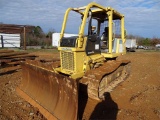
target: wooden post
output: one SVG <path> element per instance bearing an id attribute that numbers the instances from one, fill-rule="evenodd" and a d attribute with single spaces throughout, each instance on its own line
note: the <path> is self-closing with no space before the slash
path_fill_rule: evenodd
<path id="1" fill-rule="evenodd" d="M 25 51 L 26 49 L 26 29 L 24 25 L 24 36 L 23 45 Z"/>
<path id="2" fill-rule="evenodd" d="M 111 55 L 112 51 L 112 45 L 113 35 L 112 37 L 113 31 L 113 20 L 112 22 L 113 18 L 113 11 L 111 10 L 109 11 L 108 11 L 107 15 L 108 13 L 108 19 L 109 33 L 109 52 Z"/>
<path id="3" fill-rule="evenodd" d="M 1 40 L 2 48 L 4 48 L 3 36 L 1 34 Z"/>

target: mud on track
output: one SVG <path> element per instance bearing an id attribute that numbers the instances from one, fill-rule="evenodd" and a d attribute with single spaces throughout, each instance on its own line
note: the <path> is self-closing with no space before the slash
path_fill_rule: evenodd
<path id="1" fill-rule="evenodd" d="M 102 101 L 98 101 L 90 99 L 85 96 L 81 94 L 79 100 L 80 107 L 79 110 L 79 114 L 82 119 L 104 119 L 133 120 L 140 120 L 138 119 L 147 120 L 159 120 L 160 118 L 160 60 L 160 52 L 135 52 L 133 53 L 128 53 L 127 55 L 119 57 L 118 59 L 126 59 L 131 60 L 131 73 L 128 79 L 121 84 L 113 91 L 110 93 L 106 93 L 106 99 Z M 3 120 L 11 120 L 9 119 L 17 120 L 21 119 L 28 120 L 28 119 L 43 120 L 45 119 L 38 110 L 25 101 L 17 95 L 15 90 L 16 86 L 20 83 L 21 79 L 21 69 L 15 68 L 10 68 L 0 69 L 0 119 Z M 40 58 L 48 59 L 58 57 L 57 53 L 44 53 L 36 52 L 36 55 L 40 55 Z"/>

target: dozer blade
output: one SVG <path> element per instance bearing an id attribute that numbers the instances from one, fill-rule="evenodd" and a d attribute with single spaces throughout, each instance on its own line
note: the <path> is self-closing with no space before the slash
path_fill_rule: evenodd
<path id="1" fill-rule="evenodd" d="M 52 70 L 26 62 L 21 64 L 22 68 L 22 73 L 23 77 L 21 83 L 17 89 L 17 93 L 23 98 L 31 104 L 39 109 L 40 112 L 49 120 L 59 119 L 62 120 L 76 120 L 77 118 L 78 102 L 78 98 L 77 85 L 76 81 L 72 79 L 62 75 L 56 73 Z"/>

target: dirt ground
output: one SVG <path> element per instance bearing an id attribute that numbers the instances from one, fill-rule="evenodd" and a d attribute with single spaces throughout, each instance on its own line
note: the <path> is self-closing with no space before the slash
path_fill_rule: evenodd
<path id="1" fill-rule="evenodd" d="M 101 101 L 98 101 L 83 97 L 79 100 L 83 100 L 79 103 L 83 105 L 79 110 L 79 114 L 82 120 L 86 120 L 91 119 L 102 120 L 106 120 L 108 119 L 113 120 L 117 119 L 118 120 L 159 120 L 160 118 L 160 60 L 160 52 L 132 52 L 134 53 L 129 53 L 123 56 L 121 56 L 117 59 L 126 59 L 131 60 L 131 73 L 129 77 L 113 91 L 107 94 L 105 100 Z M 18 65 L 17 67 L 11 68 L 0 69 L 0 119 L 3 120 L 29 120 L 27 119 L 43 120 L 45 119 L 38 110 L 25 101 L 17 95 L 15 90 L 18 85 L 21 81 L 21 70 Z M 32 54 L 38 55 L 42 58 L 46 59 L 53 58 L 57 58 L 59 54 L 55 53 L 36 52 Z"/>

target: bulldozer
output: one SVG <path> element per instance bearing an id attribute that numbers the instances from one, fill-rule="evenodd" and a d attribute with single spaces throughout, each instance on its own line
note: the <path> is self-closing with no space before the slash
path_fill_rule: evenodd
<path id="1" fill-rule="evenodd" d="M 104 92 L 110 92 L 117 86 L 126 79 L 129 74 L 130 68 L 130 61 L 126 60 L 117 60 L 116 57 L 126 54 L 125 41 L 126 34 L 124 24 L 124 15 L 110 7 L 105 7 L 94 2 L 92 2 L 85 6 L 77 8 L 68 8 L 65 13 L 60 36 L 58 49 L 60 54 L 60 60 L 54 60 L 50 62 L 46 62 L 38 60 L 30 60 L 21 63 L 22 69 L 22 80 L 20 85 L 16 89 L 18 94 L 27 101 L 35 107 L 37 107 L 42 114 L 48 119 L 52 119 L 69 120 L 74 120 L 78 119 L 78 100 L 79 94 L 83 94 L 83 91 L 86 91 L 89 98 L 96 99 L 104 99 Z M 64 35 L 67 31 L 67 26 L 74 31 L 79 31 L 75 36 L 64 37 Z M 77 29 L 74 24 L 68 22 L 74 17 L 77 19 Z M 80 84 L 86 87 L 81 89 L 82 93 L 78 91 L 80 91 Z M 71 19 L 69 19 L 70 13 L 78 14 L 76 15 L 71 15 Z M 80 21 L 78 25 L 78 20 Z"/>

